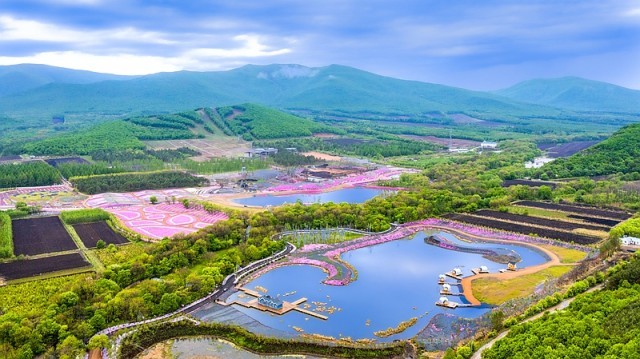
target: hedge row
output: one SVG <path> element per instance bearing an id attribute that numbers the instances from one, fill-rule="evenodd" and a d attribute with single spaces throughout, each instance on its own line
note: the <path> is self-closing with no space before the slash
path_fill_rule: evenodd
<path id="1" fill-rule="evenodd" d="M 0 211 L 0 258 L 8 258 L 13 256 L 13 249 L 12 230 L 11 217 L 6 213 Z"/>
<path id="2" fill-rule="evenodd" d="M 122 340 L 119 357 L 124 358 L 133 358 L 149 347 L 157 343 L 173 338 L 189 336 L 210 336 L 224 339 L 250 351 L 262 354 L 293 354 L 300 353 L 304 354 L 345 358 L 389 358 L 398 357 L 408 351 L 410 346 L 405 342 L 398 342 L 388 345 L 373 347 L 360 347 L 337 344 L 328 345 L 317 342 L 310 342 L 266 337 L 254 334 L 241 327 L 215 323 L 203 323 L 196 325 L 188 320 L 176 322 L 167 322 L 141 327 L 134 333 Z"/>
<path id="3" fill-rule="evenodd" d="M 107 212 L 98 208 L 93 209 L 84 209 L 68 211 L 64 211 L 60 213 L 60 218 L 66 223 L 71 225 L 75 224 L 84 223 L 103 221 L 109 220 L 112 216 Z"/>

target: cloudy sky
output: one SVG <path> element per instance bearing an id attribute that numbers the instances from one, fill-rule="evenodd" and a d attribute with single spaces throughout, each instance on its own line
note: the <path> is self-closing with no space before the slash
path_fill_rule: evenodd
<path id="1" fill-rule="evenodd" d="M 35 63 L 119 74 L 144 74 L 166 71 L 189 70 L 201 71 L 230 69 L 248 64 L 293 63 L 311 66 L 342 64 L 393 77 L 439 83 L 474 89 L 498 89 L 526 79 L 574 75 L 640 89 L 640 0 L 457 0 L 198 0 L 0 0 L 0 65 Z"/>

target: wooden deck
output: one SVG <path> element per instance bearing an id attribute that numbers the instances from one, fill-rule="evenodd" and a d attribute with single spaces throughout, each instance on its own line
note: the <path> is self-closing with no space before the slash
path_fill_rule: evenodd
<path id="1" fill-rule="evenodd" d="M 236 300 L 229 303 L 221 301 L 216 301 L 216 303 L 226 306 L 236 304 L 248 308 L 258 309 L 259 310 L 268 312 L 279 315 L 285 314 L 293 310 L 300 312 L 304 314 L 318 318 L 318 319 L 327 320 L 327 316 L 302 308 L 299 305 L 306 302 L 308 298 L 300 298 L 292 302 L 283 301 L 283 305 L 281 309 L 277 309 L 265 306 L 258 303 L 258 299 L 262 294 L 256 291 L 242 287 L 238 287 L 236 289 L 256 298 L 246 301 L 242 301 Z"/>

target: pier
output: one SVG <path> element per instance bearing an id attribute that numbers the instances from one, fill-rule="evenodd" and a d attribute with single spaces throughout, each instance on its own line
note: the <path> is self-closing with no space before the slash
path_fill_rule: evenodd
<path id="1" fill-rule="evenodd" d="M 235 300 L 229 303 L 219 300 L 215 302 L 221 305 L 226 306 L 234 304 L 242 306 L 246 308 L 251 308 L 269 312 L 278 315 L 283 315 L 293 310 L 323 320 L 328 320 L 327 316 L 300 307 L 300 305 L 306 302 L 308 298 L 300 298 L 292 302 L 282 301 L 282 308 L 274 308 L 260 304 L 258 299 L 263 295 L 256 291 L 242 287 L 237 287 L 238 290 L 255 298 L 246 302 L 244 301 Z"/>

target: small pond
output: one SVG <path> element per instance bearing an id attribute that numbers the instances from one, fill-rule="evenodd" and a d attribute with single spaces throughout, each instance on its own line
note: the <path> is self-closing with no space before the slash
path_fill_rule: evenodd
<path id="1" fill-rule="evenodd" d="M 484 258 L 479 254 L 449 250 L 425 243 L 424 238 L 432 234 L 443 236 L 455 243 L 462 243 L 452 234 L 435 230 L 419 232 L 411 237 L 351 251 L 342 255 L 343 259 L 351 264 L 358 272 L 358 280 L 345 286 L 331 286 L 320 283 L 327 275 L 317 267 L 302 265 L 285 266 L 268 272 L 244 286 L 253 289 L 259 286 L 267 289 L 271 296 L 290 294 L 280 299 L 292 302 L 305 296 L 315 309 L 313 302 L 321 302 L 325 308 L 333 307 L 333 313 L 323 312 L 329 320 L 322 320 L 294 311 L 281 316 L 235 305 L 236 309 L 272 328 L 286 332 L 295 333 L 302 330 L 306 333 L 316 333 L 334 337 L 375 338 L 379 341 L 388 341 L 413 337 L 421 329 L 425 327 L 435 314 L 446 312 L 467 318 L 478 317 L 488 310 L 488 306 L 447 309 L 434 305 L 440 297 L 440 287 L 437 282 L 439 274 L 450 271 L 455 267 L 462 268 L 464 276 L 471 275 L 471 269 L 485 264 L 492 273 L 505 268 L 504 264 L 496 263 Z M 523 259 L 517 266 L 521 268 L 541 264 L 548 260 L 544 254 L 529 247 L 512 244 L 484 243 L 463 243 L 467 247 L 487 248 L 514 251 Z M 373 332 L 393 327 L 413 317 L 419 318 L 418 323 L 402 333 L 385 338 L 376 338 Z M 464 297 L 450 296 L 451 301 L 466 303 Z M 207 317 L 207 309 L 194 313 L 199 318 Z M 229 298 L 244 300 L 238 292 Z M 453 286 L 452 292 L 460 292 L 459 286 Z M 447 282 L 456 282 L 452 278 Z"/>
<path id="2" fill-rule="evenodd" d="M 235 202 L 243 205 L 254 206 L 278 206 L 287 203 L 293 203 L 300 201 L 303 203 L 323 203 L 330 202 L 339 203 L 343 202 L 352 203 L 362 203 L 385 192 L 391 192 L 387 190 L 362 187 L 355 187 L 320 193 L 312 193 L 314 194 L 305 193 L 285 195 L 257 195 L 252 197 L 233 200 Z"/>

